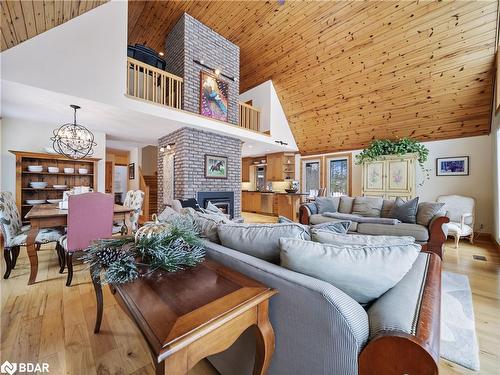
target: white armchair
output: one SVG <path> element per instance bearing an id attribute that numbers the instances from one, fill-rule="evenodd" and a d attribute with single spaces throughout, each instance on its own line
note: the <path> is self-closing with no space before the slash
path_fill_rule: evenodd
<path id="1" fill-rule="evenodd" d="M 468 237 L 471 244 L 473 243 L 474 235 L 475 205 L 475 198 L 456 195 L 449 195 L 445 196 L 439 196 L 436 202 L 445 203 L 443 208 L 446 212 L 446 216 L 451 220 L 447 225 L 448 229 L 448 235 L 453 236 L 455 240 L 455 247 L 458 248 L 459 241 L 461 237 Z"/>

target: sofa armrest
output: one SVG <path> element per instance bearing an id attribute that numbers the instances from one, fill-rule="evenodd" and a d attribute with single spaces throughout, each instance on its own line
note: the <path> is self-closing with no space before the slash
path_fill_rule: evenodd
<path id="1" fill-rule="evenodd" d="M 370 341 L 360 354 L 360 375 L 371 374 L 438 374 L 440 329 L 441 267 L 441 260 L 436 254 L 422 253 L 416 261 L 411 271 L 392 289 L 377 300 L 370 308 L 368 312 L 370 319 Z"/>
<path id="2" fill-rule="evenodd" d="M 308 203 L 302 203 L 299 208 L 299 222 L 302 224 L 306 225 L 310 224 L 310 223 L 309 219 L 311 215 L 316 214 L 318 213 L 318 209 L 316 203 L 312 202 Z"/>
<path id="3" fill-rule="evenodd" d="M 429 236 L 428 242 L 422 246 L 422 251 L 432 252 L 438 255 L 442 260 L 443 254 L 443 250 L 444 244 L 447 238 L 447 228 L 445 224 L 450 221 L 448 217 L 444 216 L 439 216 L 437 215 L 433 217 L 428 226 Z"/>
<path id="4" fill-rule="evenodd" d="M 276 265 L 251 256 L 207 241 L 206 245 L 207 257 L 234 270 L 254 279 L 269 287 L 277 289 L 279 293 L 269 301 L 270 320 L 276 337 L 276 346 L 269 373 L 286 374 L 311 374 L 326 375 L 337 374 L 358 375 L 358 357 L 368 338 L 368 315 L 358 303 L 341 291 L 330 284 L 312 277 L 291 271 Z M 241 337 L 225 352 L 209 357 L 210 361 L 221 374 L 251 374 L 254 360 L 255 340 L 254 336 L 250 334 Z"/>

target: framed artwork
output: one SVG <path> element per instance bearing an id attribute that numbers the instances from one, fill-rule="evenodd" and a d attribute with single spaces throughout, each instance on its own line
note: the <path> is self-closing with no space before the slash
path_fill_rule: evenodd
<path id="1" fill-rule="evenodd" d="M 405 190 L 409 189 L 408 182 L 408 169 L 409 171 L 408 161 L 403 161 L 396 160 L 388 162 L 388 173 L 389 177 L 388 184 L 388 190 Z"/>
<path id="2" fill-rule="evenodd" d="M 205 178 L 210 178 L 227 179 L 227 157 L 211 155 L 205 155 Z"/>
<path id="3" fill-rule="evenodd" d="M 206 72 L 202 71 L 200 73 L 200 114 L 207 117 L 228 122 L 228 106 L 229 84 L 216 76 Z"/>
<path id="4" fill-rule="evenodd" d="M 456 157 L 436 158 L 436 176 L 462 176 L 469 175 L 469 156 L 459 156 L 461 157 Z"/>
<path id="5" fill-rule="evenodd" d="M 135 179 L 135 163 L 130 163 L 128 166 L 128 170 L 129 180 Z"/>

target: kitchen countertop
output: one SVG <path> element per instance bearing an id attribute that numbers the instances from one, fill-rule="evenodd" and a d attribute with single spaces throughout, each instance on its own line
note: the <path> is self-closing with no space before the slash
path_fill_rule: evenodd
<path id="1" fill-rule="evenodd" d="M 251 192 L 265 194 L 273 194 L 292 195 L 299 195 L 303 196 L 310 195 L 307 193 L 296 192 L 294 193 L 290 193 L 283 191 L 267 191 L 249 190 L 242 190 L 242 192 Z"/>

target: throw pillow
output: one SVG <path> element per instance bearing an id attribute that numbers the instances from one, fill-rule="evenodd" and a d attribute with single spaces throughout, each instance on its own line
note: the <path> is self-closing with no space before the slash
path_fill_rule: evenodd
<path id="1" fill-rule="evenodd" d="M 279 239 L 282 237 L 307 239 L 309 236 L 306 226 L 296 223 L 270 224 L 231 224 L 218 225 L 217 230 L 221 245 L 273 263 L 279 263 Z"/>
<path id="2" fill-rule="evenodd" d="M 384 199 L 383 202 L 381 213 L 381 217 L 384 218 L 390 218 L 390 212 L 394 206 L 395 201 L 393 200 L 388 200 Z"/>
<path id="3" fill-rule="evenodd" d="M 416 220 L 417 224 L 428 226 L 433 217 L 439 213 L 442 209 L 445 203 L 429 202 L 423 202 L 418 205 L 417 215 Z"/>
<path id="4" fill-rule="evenodd" d="M 340 197 L 318 197 L 314 200 L 318 208 L 318 213 L 321 214 L 325 212 L 337 212 L 339 205 L 340 201 Z"/>
<path id="5" fill-rule="evenodd" d="M 383 203 L 383 198 L 377 197 L 361 196 L 355 198 L 353 205 L 352 214 L 360 215 L 367 217 L 380 217 Z"/>
<path id="6" fill-rule="evenodd" d="M 211 202 L 209 201 L 205 210 L 208 213 L 214 213 L 224 215 L 224 213 L 216 206 Z"/>
<path id="7" fill-rule="evenodd" d="M 280 255 L 282 267 L 317 278 L 330 283 L 361 304 L 367 304 L 378 298 L 388 290 L 395 286 L 411 268 L 422 247 L 416 244 L 378 247 L 323 244 L 298 239 L 282 238 L 280 242 Z"/>
<path id="8" fill-rule="evenodd" d="M 168 206 L 158 215 L 158 219 L 160 222 L 169 221 L 176 217 L 178 217 L 181 215 L 172 208 Z"/>
<path id="9" fill-rule="evenodd" d="M 312 230 L 319 230 L 323 231 L 327 233 L 346 234 L 351 224 L 351 221 L 347 220 L 338 220 L 340 221 L 335 221 L 327 222 L 309 226 L 309 230 L 310 234 Z"/>
<path id="10" fill-rule="evenodd" d="M 398 196 L 390 213 L 390 217 L 397 219 L 404 223 L 409 223 L 416 224 L 416 219 L 418 206 L 418 202 L 419 198 L 417 197 L 411 200 L 405 202 L 402 198 L 399 197 Z"/>
<path id="11" fill-rule="evenodd" d="M 193 219 L 194 222 L 199 231 L 201 236 L 207 239 L 212 242 L 219 244 L 221 243 L 218 234 L 218 229 L 217 231 L 218 224 L 226 224 L 232 222 L 224 216 L 217 214 L 209 214 L 196 211 L 191 209 L 187 212 Z"/>
<path id="12" fill-rule="evenodd" d="M 315 228 L 311 228 L 311 237 L 312 241 L 326 244 L 345 245 L 379 246 L 406 245 L 415 243 L 415 238 L 408 236 L 377 236 L 353 234 L 340 234 Z"/>
<path id="13" fill-rule="evenodd" d="M 354 198 L 347 196 L 341 196 L 339 205 L 338 212 L 342 213 L 346 213 L 348 214 L 352 213 Z"/>
<path id="14" fill-rule="evenodd" d="M 276 222 L 281 223 L 294 223 L 294 221 L 286 217 L 279 215 L 278 217 L 278 221 Z"/>

